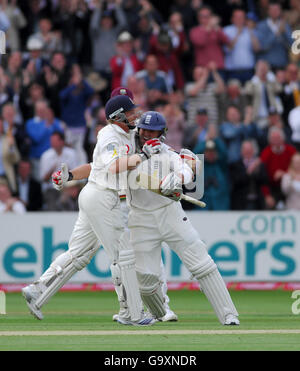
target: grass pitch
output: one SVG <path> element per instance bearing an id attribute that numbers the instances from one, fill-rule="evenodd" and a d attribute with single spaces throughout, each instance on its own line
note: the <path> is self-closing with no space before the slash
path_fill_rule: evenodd
<path id="1" fill-rule="evenodd" d="M 115 292 L 84 292 L 74 293 L 60 292 L 43 308 L 44 320 L 39 322 L 30 315 L 25 302 L 20 293 L 6 294 L 6 315 L 0 315 L 0 350 L 10 351 L 21 350 L 71 350 L 79 351 L 83 350 L 118 351 L 181 351 L 226 350 L 279 350 L 300 351 L 300 315 L 294 315 L 291 309 L 293 302 L 290 291 L 230 291 L 231 295 L 240 315 L 241 326 L 224 327 L 220 325 L 210 305 L 202 293 L 195 291 L 182 290 L 184 291 L 169 291 L 170 303 L 171 308 L 178 314 L 179 321 L 175 323 L 158 323 L 149 327 L 141 327 L 123 326 L 112 321 L 112 315 L 119 310 Z"/>

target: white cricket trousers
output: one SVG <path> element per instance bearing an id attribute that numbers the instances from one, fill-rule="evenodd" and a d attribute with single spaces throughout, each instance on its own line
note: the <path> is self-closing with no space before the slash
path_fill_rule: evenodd
<path id="1" fill-rule="evenodd" d="M 117 192 L 112 190 L 107 189 L 103 190 L 94 183 L 88 182 L 82 190 L 79 195 L 78 201 L 79 205 L 79 214 L 73 229 L 69 242 L 69 253 L 74 257 L 84 255 L 88 255 L 91 250 L 101 243 L 109 258 L 111 263 L 118 260 L 118 253 L 120 246 L 120 239 L 124 232 L 125 225 L 121 214 L 119 197 Z M 51 267 L 41 276 L 41 281 L 45 281 L 53 275 L 53 268 Z"/>
<path id="2" fill-rule="evenodd" d="M 160 275 L 161 243 L 165 241 L 172 250 L 176 252 L 188 270 L 198 263 L 199 259 L 201 260 L 207 256 L 207 252 L 202 248 L 203 244 L 198 234 L 187 217 L 184 211 L 179 203 L 173 202 L 169 205 L 153 211 L 144 211 L 136 208 L 132 208 L 129 215 L 130 240 L 135 252 L 136 260 L 136 271 L 148 274 Z M 191 246 L 193 247 L 191 252 Z"/>

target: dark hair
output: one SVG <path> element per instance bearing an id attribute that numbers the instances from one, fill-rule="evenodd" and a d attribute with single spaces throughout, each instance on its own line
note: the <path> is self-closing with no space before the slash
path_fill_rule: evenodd
<path id="1" fill-rule="evenodd" d="M 51 134 L 51 136 L 56 135 L 58 135 L 61 140 L 65 141 L 65 134 L 62 132 L 57 130 L 55 131 Z"/>

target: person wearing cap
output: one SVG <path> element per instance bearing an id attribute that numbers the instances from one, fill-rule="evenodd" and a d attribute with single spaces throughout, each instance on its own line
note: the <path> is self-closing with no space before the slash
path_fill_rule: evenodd
<path id="1" fill-rule="evenodd" d="M 111 89 L 114 89 L 120 86 L 126 86 L 128 78 L 133 75 L 142 68 L 143 65 L 142 62 L 134 52 L 133 49 L 133 37 L 128 31 L 124 31 L 118 36 L 116 49 L 117 53 L 111 58 L 110 62 L 110 66 L 112 74 Z"/>
<path id="2" fill-rule="evenodd" d="M 232 24 L 225 27 L 223 31 L 232 42 L 232 45 L 224 47 L 225 55 L 225 61 L 224 61 L 227 79 L 237 78 L 242 84 L 251 79 L 254 73 L 256 53 L 259 49 L 259 43 L 254 30 L 246 26 L 246 15 L 244 10 L 240 9 L 237 9 L 233 11 L 231 19 Z"/>
<path id="3" fill-rule="evenodd" d="M 23 295 L 32 314 L 39 319 L 43 319 L 41 308 L 76 272 L 87 266 L 100 247 L 100 241 L 109 258 L 111 265 L 112 278 L 120 305 L 118 322 L 122 324 L 144 326 L 153 324 L 155 320 L 143 313 L 142 303 L 139 293 L 134 264 L 135 260 L 134 252 L 131 248 L 120 208 L 119 189 L 126 185 L 127 177 L 117 175 L 118 171 L 133 169 L 141 162 L 150 157 L 159 149 L 157 141 L 144 144 L 142 154 L 135 154 L 135 122 L 140 117 L 137 107 L 129 97 L 124 95 L 111 98 L 105 105 L 105 113 L 108 124 L 99 132 L 93 156 L 93 162 L 69 171 L 67 164 L 62 164 L 61 170 L 52 174 L 52 181 L 55 188 L 60 191 L 68 181 L 88 178 L 88 182 L 83 188 L 79 195 L 79 214 L 70 239 L 68 251 L 58 256 L 37 281 L 22 290 Z"/>

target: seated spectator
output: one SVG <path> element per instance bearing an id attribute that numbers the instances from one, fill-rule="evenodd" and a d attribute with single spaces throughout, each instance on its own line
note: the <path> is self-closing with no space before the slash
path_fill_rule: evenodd
<path id="1" fill-rule="evenodd" d="M 229 106 L 227 110 L 226 121 L 221 124 L 220 129 L 220 133 L 221 137 L 225 143 L 228 151 L 227 157 L 228 159 L 228 163 L 232 163 L 240 160 L 241 152 L 241 145 L 244 140 L 250 138 L 257 139 L 258 135 L 256 125 L 251 121 L 251 117 L 250 118 L 246 116 L 244 122 L 241 120 L 241 116 L 239 111 L 237 107 L 233 106 Z M 252 117 L 252 112 L 249 113 Z"/>
<path id="2" fill-rule="evenodd" d="M 288 121 L 288 116 L 291 110 L 296 107 L 300 105 L 300 86 L 299 69 L 295 63 L 290 63 L 286 66 L 285 73 L 286 82 L 283 85 L 282 93 L 281 91 L 280 97 L 282 101 L 284 111 L 283 112 L 283 117 L 286 125 Z"/>
<path id="3" fill-rule="evenodd" d="M 130 76 L 134 75 L 137 71 L 141 70 L 143 65 L 142 62 L 134 52 L 133 46 L 134 47 L 132 35 L 129 32 L 125 31 L 118 36 L 116 50 L 116 54 L 111 58 L 110 62 L 110 66 L 112 74 L 111 90 L 112 90 L 120 86 L 127 86 L 127 81 Z"/>
<path id="4" fill-rule="evenodd" d="M 18 162 L 20 160 L 20 156 L 13 133 L 13 128 L 11 125 L 4 129 L 4 124 L 2 118 L 0 120 L 0 179 L 4 180 L 7 184 L 12 192 L 15 194 L 17 190 L 16 176 L 15 171 L 15 166 Z"/>
<path id="5" fill-rule="evenodd" d="M 293 30 L 299 30 L 300 28 L 300 4 L 298 0 L 289 0 L 289 8 L 284 10 L 284 18 L 291 28 Z"/>
<path id="6" fill-rule="evenodd" d="M 17 192 L 19 200 L 25 205 L 27 211 L 38 211 L 42 210 L 43 201 L 42 197 L 41 184 L 35 180 L 32 176 L 31 165 L 30 161 L 25 159 L 21 159 L 18 164 L 17 177 Z"/>
<path id="7" fill-rule="evenodd" d="M 229 168 L 231 187 L 231 210 L 263 210 L 265 207 L 264 200 L 264 196 L 261 190 L 262 185 L 268 184 L 268 180 L 266 170 L 263 164 L 258 157 L 258 147 L 255 141 L 249 140 L 242 141 L 241 150 L 241 159 L 238 161 L 231 164 Z"/>
<path id="8" fill-rule="evenodd" d="M 31 77 L 34 81 L 42 72 L 43 68 L 47 63 L 47 59 L 43 56 L 43 50 L 44 46 L 43 42 L 40 38 L 33 35 L 28 39 L 26 47 L 29 53 L 29 54 L 24 57 L 26 57 L 24 61 L 23 62 L 23 68 L 27 69 L 31 75 Z"/>
<path id="9" fill-rule="evenodd" d="M 222 30 L 216 22 L 216 17 L 213 16 L 211 9 L 207 6 L 203 6 L 197 11 L 198 26 L 192 28 L 189 33 L 190 39 L 194 49 L 195 61 L 195 65 L 198 66 L 207 67 L 210 62 L 212 61 L 216 63 L 217 69 L 222 70 L 224 69 L 224 54 L 222 48 L 223 45 L 231 45 L 231 41 Z"/>
<path id="10" fill-rule="evenodd" d="M 256 63 L 255 70 L 255 74 L 251 80 L 246 83 L 245 88 L 245 93 L 248 99 L 248 104 L 253 106 L 253 121 L 257 123 L 258 127 L 263 128 L 267 126 L 268 120 L 267 120 L 270 107 L 273 107 L 280 112 L 281 108 L 282 108 L 279 102 L 278 95 L 281 91 L 281 86 L 276 80 L 274 74 L 270 71 L 270 67 L 267 61 L 260 60 Z"/>
<path id="11" fill-rule="evenodd" d="M 147 93 L 151 96 L 151 101 L 168 101 L 168 95 L 172 90 L 172 86 L 168 85 L 167 77 L 165 72 L 158 70 L 158 61 L 156 56 L 151 54 L 146 57 L 145 64 L 145 69 L 138 72 L 135 75 L 137 79 L 143 79 L 145 83 L 145 88 L 147 89 Z"/>
<path id="12" fill-rule="evenodd" d="M 259 59 L 262 59 L 268 62 L 272 68 L 282 68 L 287 65 L 289 52 L 293 41 L 291 37 L 291 28 L 283 17 L 282 8 L 281 4 L 277 2 L 270 2 L 268 9 L 268 18 L 258 23 L 257 28 L 257 35 L 261 49 L 258 55 Z"/>
<path id="13" fill-rule="evenodd" d="M 162 113 L 166 119 L 167 125 L 168 130 L 166 138 L 166 144 L 173 148 L 175 150 L 179 152 L 182 147 L 183 133 L 185 125 L 184 115 L 180 107 L 176 102 L 172 102 L 172 100 L 170 97 L 170 103 L 164 106 Z"/>
<path id="14" fill-rule="evenodd" d="M 10 53 L 8 57 L 6 72 L 6 74 L 8 77 L 10 81 L 10 86 L 12 86 L 16 91 L 16 85 L 17 83 L 20 87 L 22 76 L 22 53 L 19 51 L 15 51 L 11 53 Z"/>
<path id="15" fill-rule="evenodd" d="M 17 214 L 22 214 L 26 213 L 26 209 L 22 202 L 17 199 L 17 198 L 13 197 L 9 187 L 8 188 L 8 184 L 2 181 L 0 183 L 0 213 L 4 213 L 11 212 Z"/>
<path id="16" fill-rule="evenodd" d="M 266 206 L 269 209 L 280 208 L 284 200 L 284 196 L 280 186 L 282 177 L 289 167 L 292 156 L 296 153 L 296 149 L 294 146 L 290 145 L 285 142 L 285 136 L 283 130 L 275 127 L 269 130 L 268 141 L 268 145 L 261 153 L 260 157 L 266 168 L 268 176 L 268 186 L 263 186 L 263 190 Z"/>
<path id="17" fill-rule="evenodd" d="M 46 99 L 45 94 L 43 87 L 39 84 L 35 83 L 29 84 L 29 82 L 27 86 L 27 84 L 23 84 L 21 89 L 20 96 L 19 106 L 23 117 L 23 120 L 26 121 L 31 118 L 34 117 L 35 113 L 35 106 L 38 101 L 44 100 Z"/>
<path id="18" fill-rule="evenodd" d="M 191 125 L 194 123 L 195 115 L 198 109 L 204 106 L 207 110 L 209 121 L 213 123 L 218 123 L 218 112 L 217 95 L 221 94 L 225 91 L 225 87 L 224 82 L 219 73 L 217 72 L 215 63 L 211 62 L 207 68 L 196 66 L 193 71 L 193 77 L 194 81 L 186 84 L 185 88 L 185 92 L 187 108 L 187 116 L 188 124 Z M 210 76 L 212 77 L 212 81 L 210 81 Z"/>
<path id="19" fill-rule="evenodd" d="M 241 83 L 238 79 L 230 79 L 226 85 L 225 91 L 218 95 L 219 111 L 219 123 L 225 122 L 226 117 L 226 113 L 229 106 L 232 105 L 236 106 L 239 110 L 242 117 L 243 117 L 245 110 L 247 102 L 246 97 L 243 91 Z"/>
<path id="20" fill-rule="evenodd" d="M 11 128 L 12 133 L 14 137 L 17 147 L 21 157 L 26 157 L 29 155 L 30 147 L 30 139 L 26 133 L 26 129 L 24 123 L 18 123 L 17 121 L 18 117 L 14 105 L 11 103 L 6 103 L 2 108 L 2 115 L 4 128 Z"/>
<path id="21" fill-rule="evenodd" d="M 202 199 L 207 205 L 205 210 L 229 210 L 230 206 L 230 199 L 228 178 L 227 155 L 226 147 L 222 141 L 218 137 L 214 140 L 203 141 L 194 148 L 193 153 L 204 153 L 204 172 L 205 176 L 204 183 L 204 195 Z"/>
<path id="22" fill-rule="evenodd" d="M 58 35 L 58 33 L 53 32 L 52 27 L 53 29 L 53 25 L 51 19 L 47 18 L 43 18 L 39 20 L 39 31 L 35 33 L 32 37 L 36 37 L 36 38 L 41 40 L 43 45 L 43 57 L 48 60 L 50 59 L 52 53 L 55 52 L 62 51 L 63 49 L 63 44 L 61 39 Z"/>
<path id="23" fill-rule="evenodd" d="M 26 132 L 29 137 L 31 141 L 31 146 L 29 155 L 32 166 L 33 176 L 35 180 L 39 181 L 40 165 L 40 158 L 44 152 L 50 148 L 50 138 L 53 132 L 57 131 L 64 132 L 63 127 L 61 121 L 60 121 L 54 117 L 53 112 L 49 107 L 46 101 L 38 101 L 35 105 L 35 116 L 27 121 L 26 122 Z"/>
<path id="24" fill-rule="evenodd" d="M 5 104 L 12 101 L 14 93 L 9 83 L 9 78 L 4 71 L 4 70 L 1 66 L 0 68 L 0 109 Z"/>
<path id="25" fill-rule="evenodd" d="M 106 120 L 105 109 L 104 107 L 100 107 L 96 112 L 95 118 L 89 112 L 89 111 L 86 112 L 87 130 L 84 147 L 86 151 L 88 158 L 88 162 L 92 162 L 93 158 L 93 152 L 97 141 L 97 137 L 98 133 L 102 128 L 106 126 L 107 122 Z"/>
<path id="26" fill-rule="evenodd" d="M 14 51 L 21 50 L 20 31 L 27 25 L 27 21 L 23 13 L 16 3 L 16 1 L 5 2 L 3 1 L 1 5 L 3 10 L 9 21 L 10 25 L 6 32 L 6 36 L 7 44 L 9 50 Z M 3 28 L 0 29 L 3 30 Z"/>
<path id="27" fill-rule="evenodd" d="M 223 30 L 232 43 L 230 46 L 224 48 L 225 54 L 225 67 L 227 79 L 238 79 L 242 84 L 251 79 L 254 73 L 255 59 L 255 54 L 259 49 L 259 43 L 254 30 L 246 26 L 246 15 L 244 10 L 240 9 L 233 10 L 232 19 L 232 24 L 224 28 Z"/>
<path id="28" fill-rule="evenodd" d="M 292 142 L 291 141 L 291 130 L 285 126 L 281 116 L 279 112 L 274 108 L 270 106 L 268 118 L 268 123 L 266 127 L 260 130 L 260 134 L 261 134 L 259 141 L 259 143 L 261 150 L 267 146 L 268 144 L 268 138 L 269 130 L 274 127 L 278 128 L 284 131 L 285 136 L 288 143 Z"/>
<path id="29" fill-rule="evenodd" d="M 296 147 L 299 152 L 300 150 L 300 105 L 291 110 L 289 113 L 288 119 L 288 123 L 291 129 L 291 138 L 292 144 Z"/>
<path id="30" fill-rule="evenodd" d="M 147 99 L 148 98 L 147 93 L 146 85 L 144 79 L 138 79 L 135 74 L 134 76 L 129 76 L 127 83 L 127 87 L 132 93 L 134 98 L 135 104 L 139 105 L 140 109 L 143 111 L 148 111 L 149 107 Z"/>
<path id="31" fill-rule="evenodd" d="M 50 141 L 51 147 L 42 154 L 40 161 L 40 181 L 42 184 L 42 190 L 44 202 L 44 208 L 49 211 L 54 209 L 54 205 L 59 197 L 59 192 L 53 188 L 51 176 L 54 172 L 61 169 L 61 164 L 63 163 L 67 164 L 69 169 L 73 169 L 79 165 L 77 153 L 74 149 L 65 146 L 65 138 L 63 133 L 59 131 L 54 131 L 51 135 Z"/>
<path id="32" fill-rule="evenodd" d="M 72 180 L 72 181 L 67 182 L 65 186 L 60 192 L 59 196 L 53 207 L 53 211 L 77 211 L 79 210 L 78 203 L 78 197 L 82 187 L 81 182 L 77 181 Z"/>
<path id="33" fill-rule="evenodd" d="M 83 146 L 86 130 L 85 110 L 87 109 L 90 98 L 94 95 L 94 91 L 88 83 L 84 79 L 80 67 L 77 65 L 73 65 L 72 69 L 72 73 L 70 81 L 70 85 L 60 92 L 61 112 L 61 117 L 66 125 L 65 135 L 66 133 L 66 143 L 77 151 L 79 158 L 80 164 L 86 163 L 87 159 Z"/>
<path id="34" fill-rule="evenodd" d="M 155 55 L 158 61 L 158 69 L 164 71 L 167 76 L 167 81 L 168 85 L 173 87 L 176 89 L 183 89 L 184 85 L 184 76 L 180 65 L 179 58 L 175 49 L 173 48 L 170 36 L 168 35 L 167 31 L 161 30 L 158 35 L 153 34 L 150 40 L 150 49 L 149 53 Z"/>
<path id="35" fill-rule="evenodd" d="M 183 147 L 191 150 L 200 142 L 204 141 L 206 137 L 208 123 L 209 123 L 207 111 L 205 108 L 199 108 L 196 113 L 195 119 L 195 123 L 192 125 L 190 125 L 185 129 L 183 137 Z"/>
<path id="36" fill-rule="evenodd" d="M 291 210 L 300 210 L 300 153 L 295 153 L 291 159 L 290 165 L 287 172 L 282 176 L 281 183 L 281 189 L 284 194 L 286 198 L 285 205 L 286 209 Z"/>

